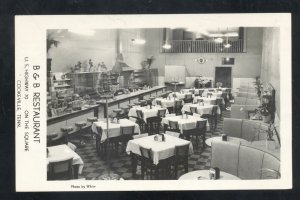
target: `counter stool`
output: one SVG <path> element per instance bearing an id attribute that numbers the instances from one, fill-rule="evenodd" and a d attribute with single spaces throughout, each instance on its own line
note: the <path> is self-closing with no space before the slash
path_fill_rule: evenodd
<path id="1" fill-rule="evenodd" d="M 140 100 L 139 102 L 141 103 L 141 107 L 143 107 L 147 105 L 147 100 Z"/>
<path id="2" fill-rule="evenodd" d="M 86 119 L 88 120 L 87 121 L 91 123 L 91 127 L 93 123 L 94 122 L 98 121 L 98 118 L 96 117 L 90 117 Z M 91 133 L 93 139 L 96 139 L 96 137 L 95 133 L 93 133 L 92 129 L 90 129 Z"/>
<path id="3" fill-rule="evenodd" d="M 128 118 L 128 115 L 130 107 L 128 106 L 124 106 L 122 107 L 121 108 L 122 112 L 121 117 L 123 119 Z"/>
<path id="4" fill-rule="evenodd" d="M 135 102 L 134 105 L 137 106 L 141 106 L 141 102 Z"/>
<path id="5" fill-rule="evenodd" d="M 66 140 L 67 142 L 69 137 L 70 132 L 74 130 L 72 126 L 65 126 L 61 128 L 61 131 L 65 134 Z"/>
<path id="6" fill-rule="evenodd" d="M 129 109 L 133 107 L 134 106 L 136 105 L 134 104 L 128 104 Z"/>
<path id="7" fill-rule="evenodd" d="M 81 122 L 76 122 L 75 125 L 79 130 L 78 133 L 79 131 L 79 139 L 80 137 L 79 142 L 79 143 L 82 147 L 85 143 L 83 139 L 89 137 L 88 135 L 82 133 L 82 129 L 85 125 L 86 126 L 87 123 L 84 121 L 79 121 Z"/>
<path id="8" fill-rule="evenodd" d="M 120 109 L 115 109 L 112 111 L 116 114 L 116 118 L 118 118 L 119 119 L 121 115 L 122 110 Z"/>

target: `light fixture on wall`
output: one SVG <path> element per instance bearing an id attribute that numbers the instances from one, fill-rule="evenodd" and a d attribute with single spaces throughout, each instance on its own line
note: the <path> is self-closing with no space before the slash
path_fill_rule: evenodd
<path id="1" fill-rule="evenodd" d="M 217 43 L 222 43 L 224 39 L 220 37 L 216 38 L 213 40 Z"/>
<path id="2" fill-rule="evenodd" d="M 132 43 L 139 45 L 142 45 L 146 43 L 146 40 L 142 39 L 140 36 L 140 30 L 137 30 L 137 37 L 132 39 L 131 38 Z"/>
<path id="3" fill-rule="evenodd" d="M 166 50 L 171 49 L 172 45 L 171 47 L 171 44 L 169 44 L 169 37 L 167 33 L 167 28 L 165 28 L 164 31 L 164 36 L 163 40 L 164 38 L 164 43 L 162 47 L 164 49 L 168 49 Z"/>
<path id="4" fill-rule="evenodd" d="M 226 38 L 226 43 L 224 44 L 224 48 L 230 48 L 231 46 L 231 45 L 228 41 L 228 34 Z M 228 32 L 228 26 L 227 28 L 227 32 Z M 228 33 L 226 33 L 226 34 L 227 34 Z"/>
<path id="5" fill-rule="evenodd" d="M 95 31 L 96 30 L 86 29 L 68 29 L 68 31 L 74 33 L 82 35 L 90 36 L 94 35 Z"/>

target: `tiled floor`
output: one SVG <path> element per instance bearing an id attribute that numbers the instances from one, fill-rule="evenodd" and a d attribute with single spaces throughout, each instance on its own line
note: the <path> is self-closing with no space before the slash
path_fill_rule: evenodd
<path id="1" fill-rule="evenodd" d="M 106 161 L 101 160 L 97 155 L 95 146 L 95 141 L 91 140 L 83 147 L 77 149 L 77 153 L 80 155 L 84 162 L 84 166 L 83 171 L 79 178 L 84 178 L 87 180 L 92 180 L 101 175 L 108 172 L 109 168 L 111 173 L 115 173 L 119 175 L 126 180 L 133 180 L 131 169 L 131 161 L 129 156 L 125 154 L 121 156 L 115 157 L 117 156 L 111 156 L 109 160 L 110 164 Z M 211 151 L 210 147 L 206 147 L 203 152 L 200 147 L 199 149 L 194 149 L 194 154 L 189 157 L 189 171 L 192 171 L 202 169 L 210 169 L 210 157 Z M 230 111 L 223 111 L 222 117 L 218 119 L 218 125 L 214 135 L 219 135 L 222 129 L 223 125 L 223 117 L 227 117 L 230 115 Z M 212 136 L 212 132 L 207 132 L 206 137 L 208 138 Z M 138 179 L 139 177 L 139 168 L 137 171 Z M 179 177 L 183 172 L 179 172 Z"/>

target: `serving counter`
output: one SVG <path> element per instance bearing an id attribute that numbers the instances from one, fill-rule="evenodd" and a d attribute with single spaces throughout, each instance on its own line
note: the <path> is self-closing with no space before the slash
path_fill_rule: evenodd
<path id="1" fill-rule="evenodd" d="M 81 121 L 87 121 L 87 118 L 94 116 L 99 118 L 103 118 L 112 113 L 113 109 L 120 108 L 123 106 L 126 106 L 131 103 L 137 102 L 142 99 L 146 99 L 152 96 L 162 96 L 165 92 L 165 86 L 156 86 L 149 89 L 136 91 L 137 92 L 132 92 L 128 94 L 125 94 L 114 97 L 114 99 L 108 99 L 108 111 L 106 108 L 106 100 L 104 99 L 97 101 L 97 105 L 93 105 L 86 107 L 82 110 L 74 111 L 57 116 L 53 117 L 47 119 L 47 133 L 54 133 L 61 132 L 61 128 L 65 126 L 72 126 L 75 132 L 76 130 L 75 123 Z M 90 126 L 89 122 L 86 126 Z"/>

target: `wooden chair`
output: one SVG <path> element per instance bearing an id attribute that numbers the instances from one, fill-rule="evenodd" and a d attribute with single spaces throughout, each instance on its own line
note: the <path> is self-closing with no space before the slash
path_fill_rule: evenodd
<path id="1" fill-rule="evenodd" d="M 73 171 L 72 167 L 73 157 L 67 157 L 67 158 L 53 162 L 50 162 L 48 166 L 49 170 L 47 179 L 50 180 L 69 180 L 73 179 Z"/>
<path id="2" fill-rule="evenodd" d="M 188 158 L 189 148 L 189 144 L 187 144 L 185 145 L 175 146 L 175 154 L 173 158 L 173 161 L 174 173 L 176 180 L 178 175 L 178 171 L 180 168 L 180 166 L 182 166 L 186 174 L 188 171 Z"/>
<path id="3" fill-rule="evenodd" d="M 140 156 L 141 164 L 141 177 L 143 180 L 145 176 L 145 172 L 146 174 L 150 174 L 150 179 L 153 179 L 153 171 L 155 171 L 155 176 L 158 177 L 158 172 L 156 167 L 153 163 L 152 153 L 152 149 L 150 148 L 145 148 L 140 146 L 141 158 Z"/>
<path id="4" fill-rule="evenodd" d="M 218 113 L 217 115 L 218 106 L 213 106 L 212 111 L 209 117 L 210 127 L 210 128 L 212 132 L 216 129 L 217 125 L 217 123 Z"/>
<path id="5" fill-rule="evenodd" d="M 156 100 L 156 105 L 161 107 L 162 105 L 161 100 Z"/>
<path id="6" fill-rule="evenodd" d="M 193 113 L 197 113 L 197 107 L 195 107 L 191 106 L 190 108 L 191 114 L 190 112 L 191 116 Z"/>
<path id="7" fill-rule="evenodd" d="M 177 121 L 169 121 L 169 126 L 167 130 L 168 131 L 176 132 L 180 133 L 180 131 L 179 126 Z"/>
<path id="8" fill-rule="evenodd" d="M 125 127 L 121 127 L 121 132 L 120 141 L 122 142 L 124 149 L 123 147 L 124 151 L 129 140 L 133 139 L 134 132 L 135 126 L 127 126 Z"/>
<path id="9" fill-rule="evenodd" d="M 102 143 L 101 140 L 103 132 L 103 129 L 101 127 L 97 127 L 97 131 L 98 133 L 96 135 L 96 147 L 97 155 L 102 158 L 104 158 L 106 156 L 107 148 L 107 143 L 106 141 Z"/>
<path id="10" fill-rule="evenodd" d="M 186 94 L 184 99 L 184 103 L 192 103 L 193 101 L 193 99 L 192 94 Z"/>
<path id="11" fill-rule="evenodd" d="M 192 138 L 195 137 L 196 141 L 196 148 L 198 148 L 198 143 L 199 139 L 202 139 L 203 150 L 205 147 L 206 131 L 207 124 L 207 120 L 202 120 L 204 121 L 197 121 L 196 126 L 194 129 L 192 129 L 184 131 L 184 133 L 190 140 L 192 143 Z"/>
<path id="12" fill-rule="evenodd" d="M 144 115 L 142 111 L 140 110 L 136 110 L 137 116 L 137 122 L 140 127 L 141 132 L 144 132 L 148 130 L 146 122 L 144 120 Z"/>
<path id="13" fill-rule="evenodd" d="M 174 107 L 174 111 L 176 115 L 181 115 L 182 113 L 181 112 L 182 106 L 183 108 L 182 101 L 183 100 L 175 100 L 174 105 L 175 103 Z"/>

